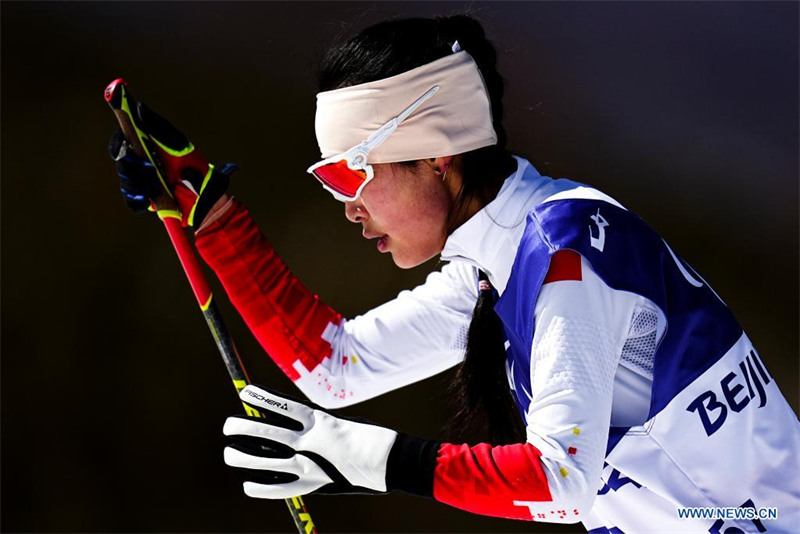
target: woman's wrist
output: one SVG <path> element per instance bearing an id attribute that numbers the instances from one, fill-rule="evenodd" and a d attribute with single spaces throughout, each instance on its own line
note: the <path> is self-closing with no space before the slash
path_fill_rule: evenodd
<path id="1" fill-rule="evenodd" d="M 215 221 L 217 220 L 229 210 L 232 204 L 233 197 L 224 192 L 217 201 L 212 206 L 202 222 L 195 232 L 196 235 L 208 227 Z"/>
<path id="2" fill-rule="evenodd" d="M 399 491 L 414 495 L 433 498 L 433 486 L 434 474 L 440 442 L 412 437 L 399 432 L 390 452 L 387 461 L 386 483 L 387 491 Z"/>

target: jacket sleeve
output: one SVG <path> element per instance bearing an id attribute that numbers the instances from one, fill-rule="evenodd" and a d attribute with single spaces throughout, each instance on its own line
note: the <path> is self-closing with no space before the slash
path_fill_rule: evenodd
<path id="1" fill-rule="evenodd" d="M 455 365 L 463 358 L 467 328 L 477 296 L 477 271 L 464 263 L 452 263 L 429 276 L 424 284 L 410 291 L 404 291 L 395 299 L 351 320 L 344 318 L 305 287 L 292 273 L 257 227 L 249 213 L 236 198 L 221 217 L 196 234 L 196 245 L 200 254 L 217 275 L 231 300 L 260 344 L 281 369 L 310 400 L 326 408 L 335 408 L 356 403 L 433 375 Z"/>
<path id="2" fill-rule="evenodd" d="M 439 501 L 474 513 L 517 519 L 564 523 L 579 522 L 589 511 L 599 488 L 610 422 L 614 377 L 620 353 L 626 338 L 637 296 L 609 288 L 596 276 L 587 262 L 573 251 L 560 251 L 554 255 L 535 308 L 536 330 L 531 349 L 530 377 L 531 391 L 517 392 L 530 400 L 526 415 L 526 443 L 492 447 L 486 443 L 474 446 L 439 443 L 432 444 L 402 435 L 391 455 L 387 476 L 391 488 L 434 498 Z"/>

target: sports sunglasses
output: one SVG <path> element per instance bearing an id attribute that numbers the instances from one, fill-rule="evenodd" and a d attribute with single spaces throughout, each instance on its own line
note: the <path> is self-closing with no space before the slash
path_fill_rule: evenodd
<path id="1" fill-rule="evenodd" d="M 373 133 L 364 141 L 340 154 L 323 160 L 309 167 L 306 171 L 315 176 L 323 186 L 327 190 L 339 201 L 353 201 L 358 197 L 363 189 L 374 177 L 373 167 L 367 163 L 368 154 L 383 143 L 397 128 L 401 123 L 423 103 L 434 95 L 439 89 L 438 85 L 432 87 L 397 116 L 393 118 Z"/>

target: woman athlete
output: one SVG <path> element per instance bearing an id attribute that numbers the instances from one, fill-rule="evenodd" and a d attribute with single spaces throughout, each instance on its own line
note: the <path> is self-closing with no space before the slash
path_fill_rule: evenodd
<path id="1" fill-rule="evenodd" d="M 800 524 L 800 424 L 756 351 L 721 298 L 659 235 L 613 198 L 587 185 L 541 176 L 529 161 L 506 152 L 502 115 L 503 83 L 495 67 L 495 51 L 476 20 L 460 16 L 385 22 L 366 29 L 327 55 L 321 72 L 315 126 L 322 159 L 307 170 L 345 207 L 345 215 L 402 268 L 410 268 L 438 255 L 447 264 L 418 287 L 354 319 L 345 319 L 297 281 L 255 224 L 241 202 L 226 193 L 231 166 L 217 169 L 186 153 L 162 152 L 181 178 L 170 182 L 187 225 L 196 228 L 196 246 L 257 338 L 281 369 L 314 404 L 263 387 L 247 386 L 241 400 L 274 417 L 258 419 L 237 415 L 227 419 L 225 462 L 244 473 L 244 492 L 251 497 L 278 499 L 313 493 L 361 493 L 408 492 L 478 514 L 557 523 L 582 522 L 589 532 L 786 532 Z M 459 409 L 450 426 L 485 431 L 485 442 L 475 445 L 423 440 L 364 422 L 345 419 L 327 410 L 351 405 L 436 374 L 461 363 L 455 387 Z M 143 210 L 157 189 L 153 168 L 129 155 L 119 135 L 111 143 L 129 206 Z M 166 147 L 185 138 L 161 118 L 144 109 L 139 112 L 151 135 Z M 748 514 L 683 518 L 681 506 L 749 510 Z M 777 519 L 758 516 L 763 509 L 777 509 Z"/>

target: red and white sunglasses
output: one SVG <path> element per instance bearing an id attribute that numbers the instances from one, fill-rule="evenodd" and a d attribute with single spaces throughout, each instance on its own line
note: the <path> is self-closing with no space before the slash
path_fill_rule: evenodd
<path id="1" fill-rule="evenodd" d="M 327 190 L 339 201 L 353 201 L 358 197 L 363 189 L 374 177 L 373 167 L 367 163 L 368 154 L 383 143 L 397 128 L 401 123 L 423 103 L 434 95 L 439 89 L 438 85 L 431 88 L 397 116 L 393 118 L 373 133 L 364 141 L 340 154 L 323 160 L 309 167 L 306 171 L 315 176 L 323 186 Z"/>

